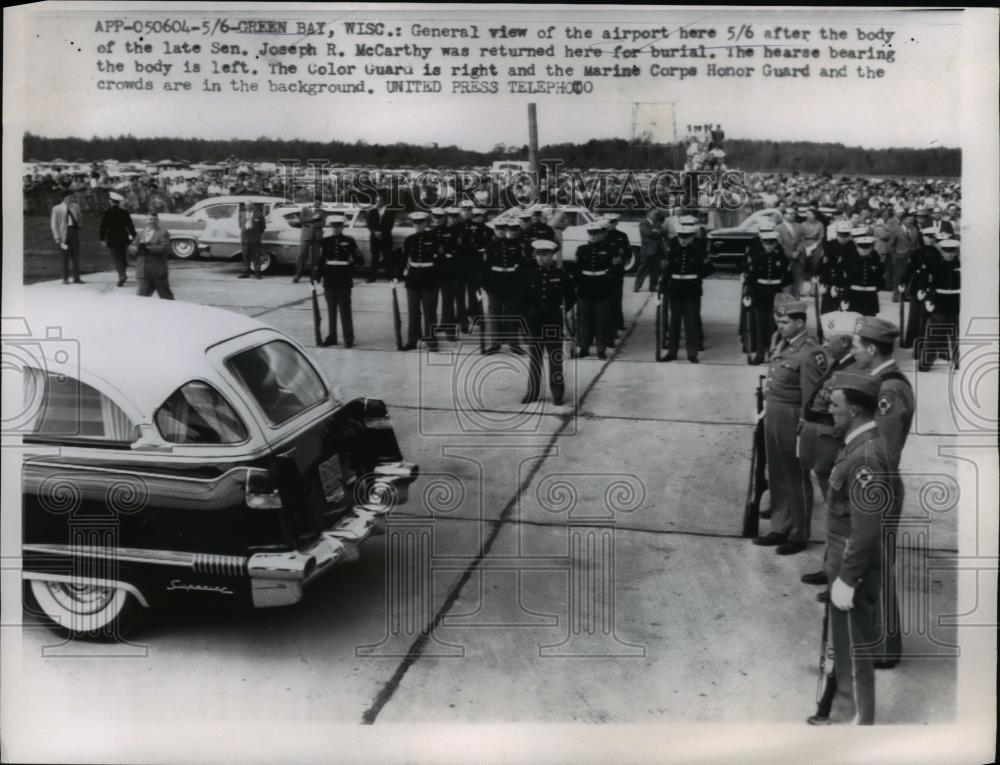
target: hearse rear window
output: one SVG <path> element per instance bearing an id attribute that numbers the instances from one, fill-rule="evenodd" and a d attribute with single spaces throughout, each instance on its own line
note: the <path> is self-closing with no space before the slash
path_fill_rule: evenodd
<path id="1" fill-rule="evenodd" d="M 91 386 L 65 374 L 47 373 L 37 369 L 25 367 L 25 401 L 33 410 L 38 407 L 31 426 L 31 433 L 41 437 L 72 440 L 82 439 L 99 441 L 130 442 L 134 439 L 135 426 L 124 412 L 110 399 Z"/>
<path id="2" fill-rule="evenodd" d="M 156 424 L 163 438 L 170 443 L 197 444 L 227 444 L 240 443 L 248 439 L 248 431 L 239 416 L 225 398 L 211 386 L 201 381 L 190 381 L 175 391 L 159 409 L 155 416 Z"/>
<path id="3" fill-rule="evenodd" d="M 324 383 L 307 359 L 288 342 L 276 340 L 234 355 L 226 363 L 228 368 L 253 397 L 271 424 L 279 425 L 306 410 L 327 399 L 328 392 Z"/>

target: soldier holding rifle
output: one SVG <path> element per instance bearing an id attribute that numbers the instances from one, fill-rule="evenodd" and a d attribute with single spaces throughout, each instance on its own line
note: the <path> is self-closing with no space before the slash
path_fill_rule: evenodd
<path id="1" fill-rule="evenodd" d="M 407 341 L 402 350 L 406 351 L 414 349 L 422 336 L 426 338 L 429 350 L 434 351 L 438 348 L 435 333 L 439 279 L 437 272 L 438 258 L 437 237 L 428 227 L 428 214 L 416 211 L 409 216 L 417 231 L 406 238 L 403 247 L 403 255 L 395 281 L 404 280 L 407 294 L 407 312 L 408 316 Z"/>
<path id="2" fill-rule="evenodd" d="M 547 355 L 549 367 L 548 379 L 554 406 L 562 405 L 565 388 L 563 376 L 563 340 L 562 327 L 564 306 L 574 300 L 572 284 L 567 274 L 553 262 L 558 243 L 548 240 L 536 240 L 532 244 L 538 267 L 527 270 L 524 282 L 523 299 L 523 311 L 530 331 L 529 348 L 529 380 L 528 391 L 520 403 L 525 404 L 538 400 L 540 393 L 543 356 Z"/>
<path id="3" fill-rule="evenodd" d="M 758 233 L 760 242 L 760 248 L 752 246 L 748 254 L 743 304 L 750 312 L 748 318 L 753 354 L 750 364 L 761 364 L 765 359 L 765 352 L 770 346 L 771 338 L 776 329 L 773 311 L 775 298 L 792 280 L 788 260 L 778 246 L 778 235 L 772 226 L 762 224 Z"/>

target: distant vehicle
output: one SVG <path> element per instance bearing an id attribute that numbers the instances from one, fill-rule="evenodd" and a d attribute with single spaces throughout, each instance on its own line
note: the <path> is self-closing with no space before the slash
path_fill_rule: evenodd
<path id="1" fill-rule="evenodd" d="M 754 212 L 736 226 L 711 230 L 707 233 L 708 256 L 715 263 L 725 263 L 735 265 L 741 264 L 746 248 L 756 237 L 761 224 L 766 221 L 777 227 L 783 220 L 781 210 L 777 208 L 766 208 Z"/>
<path id="2" fill-rule="evenodd" d="M 493 162 L 490 168 L 491 173 L 509 174 L 513 173 L 528 172 L 530 169 L 530 163 L 526 161 L 500 160 Z"/>
<path id="3" fill-rule="evenodd" d="M 168 230 L 171 238 L 172 255 L 179 259 L 188 259 L 198 254 L 200 238 L 207 231 L 231 225 L 234 231 L 237 227 L 239 202 L 260 203 L 266 216 L 274 205 L 285 203 L 284 197 L 256 195 L 241 196 L 227 195 L 206 198 L 196 203 L 182 213 L 159 213 L 160 226 Z M 146 215 L 132 213 L 131 218 L 138 232 L 146 225 Z"/>
<path id="4" fill-rule="evenodd" d="M 125 635 L 140 613 L 155 607 L 209 608 L 272 607 L 298 603 L 311 582 L 359 556 L 362 543 L 385 529 L 387 514 L 404 501 L 418 467 L 403 460 L 385 403 L 372 397 L 340 402 L 325 375 L 294 340 L 265 324 L 238 313 L 188 303 L 93 293 L 44 293 L 49 287 L 32 287 L 26 295 L 26 329 L 62 327 L 66 337 L 27 338 L 19 355 L 28 410 L 16 420 L 22 436 L 23 576 L 28 607 L 56 631 L 73 638 L 113 640 Z"/>
<path id="5" fill-rule="evenodd" d="M 262 239 L 261 271 L 266 273 L 280 266 L 291 265 L 296 262 L 300 249 L 301 236 L 300 211 L 305 206 L 282 202 L 273 207 L 268 217 Z M 228 260 L 241 257 L 242 249 L 238 228 L 228 220 L 211 226 L 201 235 L 199 243 L 200 254 L 207 258 Z M 322 208 L 326 213 L 343 215 L 346 219 L 343 233 L 355 239 L 364 261 L 362 268 L 369 268 L 371 263 L 371 251 L 366 219 L 368 208 L 334 203 L 325 203 Z M 393 252 L 398 254 L 406 237 L 415 231 L 405 214 L 400 212 L 397 216 L 393 232 Z M 326 225 L 323 236 L 332 235 L 332 227 Z"/>

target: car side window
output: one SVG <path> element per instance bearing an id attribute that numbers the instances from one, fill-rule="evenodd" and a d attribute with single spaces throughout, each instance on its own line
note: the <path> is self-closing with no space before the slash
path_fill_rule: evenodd
<path id="1" fill-rule="evenodd" d="M 201 211 L 208 220 L 221 220 L 230 218 L 236 214 L 237 208 L 237 204 L 219 204 L 208 206 Z"/>
<path id="2" fill-rule="evenodd" d="M 202 381 L 193 380 L 185 384 L 172 394 L 156 412 L 155 421 L 162 437 L 170 443 L 195 444 L 231 444 L 245 441 L 249 434 L 245 425 L 231 405 L 214 387 Z"/>
<path id="3" fill-rule="evenodd" d="M 37 369 L 25 368 L 25 401 L 37 409 L 31 428 L 31 434 L 46 440 L 54 439 L 78 442 L 105 442 L 130 443 L 135 440 L 136 427 L 129 417 L 109 398 L 93 387 L 69 375 L 43 372 Z"/>

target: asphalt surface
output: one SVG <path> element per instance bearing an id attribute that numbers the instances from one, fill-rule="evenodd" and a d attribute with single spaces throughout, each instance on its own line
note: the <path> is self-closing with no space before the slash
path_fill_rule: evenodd
<path id="1" fill-rule="evenodd" d="M 817 503 L 812 544 L 805 553 L 782 558 L 739 537 L 749 463 L 753 393 L 761 367 L 747 367 L 736 332 L 738 282 L 725 277 L 706 281 L 703 311 L 707 347 L 699 363 L 653 363 L 654 294 L 626 292 L 624 341 L 606 363 L 592 358 L 567 363 L 567 405 L 519 405 L 526 386 L 526 360 L 506 352 L 482 358 L 474 334 L 433 353 L 395 351 L 388 283 L 358 284 L 353 294 L 357 347 L 314 348 L 308 283 L 293 284 L 288 274 L 238 281 L 236 264 L 171 262 L 171 280 L 177 299 L 213 305 L 255 316 L 292 335 L 307 347 L 345 396 L 365 395 L 386 399 L 405 457 L 419 463 L 422 475 L 394 519 L 390 536 L 369 541 L 361 558 L 310 587 L 302 604 L 257 612 L 150 613 L 129 646 L 65 645 L 35 624 L 22 633 L 22 679 L 33 691 L 19 710 L 26 725 L 125 730 L 134 725 L 291 722 L 657 722 L 756 721 L 799 723 L 814 712 L 822 607 L 798 576 L 821 567 L 825 526 L 821 501 Z M 914 574 L 902 577 L 906 661 L 877 677 L 878 722 L 920 724 L 950 721 L 956 716 L 956 629 L 947 616 L 963 611 L 956 594 L 957 513 L 955 507 L 924 508 L 928 475 L 947 485 L 955 480 L 956 460 L 939 452 L 953 430 L 946 406 L 949 377 L 944 367 L 916 377 L 919 414 L 903 460 L 909 498 L 905 517 L 920 523 L 929 552 L 907 547 Z M 115 292 L 114 275 L 103 271 L 67 288 Z M 386 555 L 386 539 L 407 540 L 430 554 L 410 558 Z M 912 359 L 902 350 L 897 359 L 914 380 Z M 890 319 L 897 308 L 882 293 L 883 314 Z"/>

